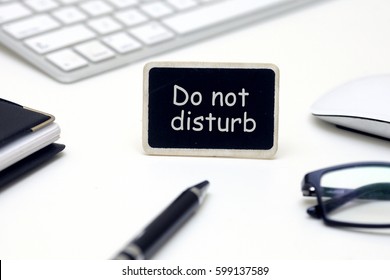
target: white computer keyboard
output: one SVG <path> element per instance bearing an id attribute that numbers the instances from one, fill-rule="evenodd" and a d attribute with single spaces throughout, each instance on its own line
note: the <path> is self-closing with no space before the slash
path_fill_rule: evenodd
<path id="1" fill-rule="evenodd" d="M 20 0 L 0 0 L 0 42 L 57 80 L 63 82 L 73 82 L 183 45 L 195 42 L 199 40 L 250 22 L 254 20 L 275 14 L 308 2 L 314 2 L 320 0 Z"/>

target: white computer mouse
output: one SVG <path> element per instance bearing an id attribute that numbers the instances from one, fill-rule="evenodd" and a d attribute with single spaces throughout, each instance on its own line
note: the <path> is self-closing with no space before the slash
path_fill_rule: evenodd
<path id="1" fill-rule="evenodd" d="M 313 115 L 321 119 L 335 124 L 344 128 L 350 129 L 390 139 L 390 75 L 377 75 L 358 79 L 351 81 L 336 88 L 325 94 L 321 97 L 312 105 L 311 110 Z"/>

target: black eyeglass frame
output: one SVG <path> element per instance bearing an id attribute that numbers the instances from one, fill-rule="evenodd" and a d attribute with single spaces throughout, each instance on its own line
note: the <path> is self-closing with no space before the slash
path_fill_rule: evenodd
<path id="1" fill-rule="evenodd" d="M 307 213 L 312 217 L 323 220 L 326 225 L 333 226 L 348 227 L 371 228 L 390 228 L 390 224 L 374 224 L 356 223 L 337 221 L 330 219 L 326 214 L 327 212 L 325 208 L 326 207 L 325 203 L 322 199 L 323 193 L 323 188 L 320 183 L 323 175 L 330 172 L 346 169 L 361 167 L 388 167 L 390 170 L 390 163 L 386 162 L 358 162 L 356 163 L 351 163 L 339 165 L 334 166 L 317 170 L 306 174 L 303 179 L 301 188 L 303 196 L 308 197 L 316 197 L 318 204 L 307 209 Z"/>

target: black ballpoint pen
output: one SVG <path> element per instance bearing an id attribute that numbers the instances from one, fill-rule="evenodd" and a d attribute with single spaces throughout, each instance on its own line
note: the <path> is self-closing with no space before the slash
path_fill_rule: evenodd
<path id="1" fill-rule="evenodd" d="M 138 260 L 149 259 L 178 228 L 199 208 L 204 199 L 209 182 L 208 181 L 204 181 L 187 189 L 182 193 L 158 216 L 133 240 L 113 259 L 119 260 Z"/>

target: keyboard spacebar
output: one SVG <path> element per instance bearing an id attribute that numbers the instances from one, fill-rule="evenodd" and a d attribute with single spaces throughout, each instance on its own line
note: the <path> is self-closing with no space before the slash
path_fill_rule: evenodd
<path id="1" fill-rule="evenodd" d="M 184 34 L 206 28 L 216 24 L 222 23 L 229 19 L 247 15 L 249 13 L 254 12 L 258 9 L 270 7 L 284 1 L 278 0 L 233 0 L 231 1 L 227 1 L 219 2 L 193 10 L 170 17 L 163 20 L 164 23 L 176 32 L 180 34 Z"/>

